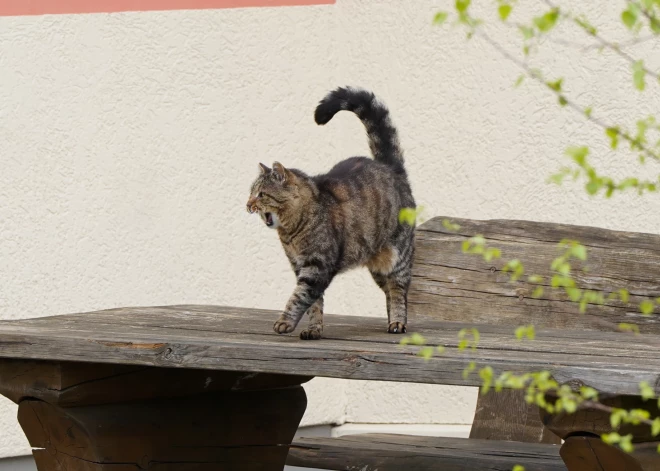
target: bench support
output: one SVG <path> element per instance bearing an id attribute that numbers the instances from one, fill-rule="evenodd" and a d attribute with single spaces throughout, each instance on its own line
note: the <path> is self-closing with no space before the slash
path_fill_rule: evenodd
<path id="1" fill-rule="evenodd" d="M 122 367 L 98 365 L 96 373 L 90 364 L 2 361 L 0 365 L 0 391 L 19 404 L 18 419 L 31 445 L 39 471 L 133 471 L 137 470 L 170 471 L 219 471 L 239 469 L 253 471 L 279 471 L 283 469 L 290 444 L 306 407 L 306 396 L 300 384 L 310 377 L 251 374 L 196 370 Z"/>
<path id="2" fill-rule="evenodd" d="M 653 436 L 651 428 L 644 424 L 623 424 L 616 431 L 622 435 L 633 434 L 634 451 L 630 454 L 623 452 L 620 448 L 606 444 L 600 439 L 600 435 L 615 431 L 610 425 L 610 414 L 602 410 L 593 408 L 583 408 L 572 414 L 563 413 L 557 414 L 550 414 L 542 410 L 540 416 L 547 428 L 565 440 L 560 450 L 560 454 L 569 471 L 660 471 L 660 455 L 657 451 L 657 438 Z M 660 414 L 656 401 L 645 401 L 639 396 L 616 395 L 601 397 L 599 402 L 611 407 L 629 410 L 638 408 L 648 410 L 653 418 Z M 552 403 L 557 397 L 547 395 L 546 400 Z"/>
<path id="3" fill-rule="evenodd" d="M 470 433 L 470 439 L 484 439 L 514 441 L 532 443 L 561 444 L 561 439 L 545 427 L 539 415 L 539 407 L 533 404 L 528 404 L 525 400 L 525 391 L 505 389 L 499 392 L 491 391 L 485 395 L 479 395 L 475 412 L 475 416 Z"/>

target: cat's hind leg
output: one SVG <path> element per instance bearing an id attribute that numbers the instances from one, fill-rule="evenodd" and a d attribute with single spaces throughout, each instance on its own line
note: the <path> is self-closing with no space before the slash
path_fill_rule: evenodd
<path id="1" fill-rule="evenodd" d="M 412 261 L 413 249 L 408 249 L 401 252 L 389 249 L 387 250 L 392 256 L 388 272 L 384 273 L 383 266 L 373 265 L 369 266 L 370 272 L 375 282 L 383 291 L 386 297 L 388 320 L 388 332 L 396 334 L 406 333 L 407 329 L 407 295 L 411 280 Z"/>
<path id="2" fill-rule="evenodd" d="M 309 317 L 309 323 L 307 328 L 301 331 L 300 338 L 304 340 L 317 340 L 322 337 L 323 327 L 323 295 L 306 311 Z"/>

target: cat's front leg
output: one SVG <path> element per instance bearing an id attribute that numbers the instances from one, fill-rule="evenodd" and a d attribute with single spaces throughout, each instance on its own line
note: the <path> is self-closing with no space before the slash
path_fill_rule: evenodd
<path id="1" fill-rule="evenodd" d="M 288 302 L 283 313 L 274 325 L 274 331 L 280 334 L 289 333 L 293 331 L 306 311 L 321 298 L 325 290 L 330 284 L 332 277 L 329 273 L 315 266 L 306 266 L 299 271 L 298 280 L 295 290 Z"/>
<path id="2" fill-rule="evenodd" d="M 301 331 L 300 338 L 304 340 L 317 340 L 322 337 L 323 327 L 323 296 L 321 296 L 307 311 L 309 318 L 309 323 L 307 328 Z"/>

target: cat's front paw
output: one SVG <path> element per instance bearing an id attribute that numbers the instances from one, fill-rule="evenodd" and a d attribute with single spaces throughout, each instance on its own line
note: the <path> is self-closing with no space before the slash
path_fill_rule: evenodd
<path id="1" fill-rule="evenodd" d="M 300 338 L 303 340 L 317 340 L 321 339 L 322 335 L 322 330 L 317 327 L 311 327 L 311 326 L 306 329 L 302 330 L 300 334 Z"/>
<path id="2" fill-rule="evenodd" d="M 396 334 L 400 334 L 408 332 L 407 331 L 406 325 L 400 322 L 391 322 L 388 327 L 388 333 Z"/>
<path id="3" fill-rule="evenodd" d="M 291 320 L 282 317 L 276 321 L 273 327 L 274 331 L 279 334 L 289 333 L 294 331 L 296 326 Z"/>

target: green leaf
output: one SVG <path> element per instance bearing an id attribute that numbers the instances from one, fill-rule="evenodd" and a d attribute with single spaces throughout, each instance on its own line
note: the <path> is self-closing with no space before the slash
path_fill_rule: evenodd
<path id="1" fill-rule="evenodd" d="M 484 254 L 484 260 L 486 261 L 490 261 L 494 259 L 500 258 L 501 254 L 501 253 L 500 249 L 496 248 L 487 248 Z"/>
<path id="2" fill-rule="evenodd" d="M 616 432 L 612 432 L 612 433 L 603 434 L 601 435 L 601 439 L 607 444 L 614 444 L 619 443 L 620 439 L 621 441 L 621 436 L 617 433 Z"/>
<path id="3" fill-rule="evenodd" d="M 627 453 L 631 453 L 634 449 L 632 443 L 632 434 L 628 434 L 628 435 L 623 436 L 620 438 L 619 445 L 622 450 Z"/>
<path id="4" fill-rule="evenodd" d="M 486 394 L 489 390 L 492 385 L 493 379 L 493 370 L 489 365 L 479 370 L 479 375 L 483 382 L 481 388 L 481 394 Z"/>
<path id="5" fill-rule="evenodd" d="M 618 128 L 614 127 L 611 127 L 606 129 L 606 135 L 610 138 L 611 142 L 611 147 L 612 149 L 616 149 L 618 145 L 620 132 Z"/>
<path id="6" fill-rule="evenodd" d="M 567 274 L 568 276 L 571 270 L 571 266 L 569 263 L 563 262 L 565 263 L 561 263 L 557 268 L 557 271 L 561 274 L 566 276 Z"/>
<path id="7" fill-rule="evenodd" d="M 528 338 L 528 339 L 533 340 L 535 337 L 535 329 L 533 325 L 529 325 L 525 326 L 520 326 L 515 329 L 515 335 L 518 340 L 522 340 L 524 336 Z"/>
<path id="8" fill-rule="evenodd" d="M 655 396 L 653 388 L 650 386 L 648 382 L 644 381 L 643 381 L 639 383 L 640 389 L 640 394 L 643 399 L 644 400 L 653 399 Z"/>
<path id="9" fill-rule="evenodd" d="M 434 351 L 433 347 L 423 347 L 418 353 L 418 355 L 422 357 L 426 360 L 430 359 L 433 355 Z"/>
<path id="10" fill-rule="evenodd" d="M 650 315 L 653 313 L 654 307 L 654 303 L 649 300 L 645 300 L 641 302 L 639 307 L 641 312 L 645 315 Z"/>
<path id="11" fill-rule="evenodd" d="M 629 299 L 629 292 L 625 289 L 620 289 L 619 292 L 619 296 L 622 302 L 627 303 L 628 303 Z"/>
<path id="12" fill-rule="evenodd" d="M 568 100 L 562 95 L 560 95 L 558 99 L 560 106 L 565 106 L 568 104 Z"/>
<path id="13" fill-rule="evenodd" d="M 412 333 L 410 337 L 410 343 L 417 346 L 421 346 L 425 344 L 426 342 L 425 338 L 420 334 L 418 333 Z"/>
<path id="14" fill-rule="evenodd" d="M 583 386 L 580 388 L 580 392 L 583 398 L 587 400 L 597 400 L 598 396 L 598 391 L 593 388 L 587 386 Z"/>
<path id="15" fill-rule="evenodd" d="M 656 435 L 660 434 L 660 417 L 658 417 L 654 419 L 652 423 L 652 435 L 654 436 L 658 436 Z"/>
<path id="16" fill-rule="evenodd" d="M 589 195 L 595 195 L 600 189 L 602 185 L 597 181 L 593 180 L 591 180 L 586 184 L 585 188 L 586 190 Z"/>
<path id="17" fill-rule="evenodd" d="M 509 4 L 503 4 L 499 6 L 498 10 L 499 16 L 502 21 L 506 21 L 510 14 L 512 10 L 512 6 Z"/>
<path id="18" fill-rule="evenodd" d="M 554 91 L 559 92 L 562 90 L 562 86 L 563 78 L 561 78 L 553 82 L 546 82 L 547 86 Z"/>
<path id="19" fill-rule="evenodd" d="M 512 471 L 525 471 L 525 467 L 521 465 L 514 465 L 514 468 L 513 466 Z M 659 447 L 660 449 L 660 444 Z"/>
<path id="20" fill-rule="evenodd" d="M 576 302 L 580 300 L 582 295 L 582 291 L 578 288 L 570 287 L 572 288 L 566 288 L 566 292 L 568 295 L 571 301 Z"/>
<path id="21" fill-rule="evenodd" d="M 455 223 L 454 223 L 447 219 L 443 219 L 442 224 L 444 228 L 450 231 L 456 231 L 460 230 L 461 226 Z"/>
<path id="22" fill-rule="evenodd" d="M 467 378 L 471 372 L 475 370 L 476 366 L 475 362 L 471 361 L 468 365 L 463 371 L 462 374 L 463 379 L 467 379 Z"/>
<path id="23" fill-rule="evenodd" d="M 514 87 L 518 87 L 521 85 L 525 78 L 525 75 L 523 74 L 521 74 L 517 79 L 514 85 Z"/>
<path id="24" fill-rule="evenodd" d="M 538 275 L 531 275 L 528 277 L 528 281 L 531 283 L 537 283 L 535 284 L 541 283 L 545 280 L 544 279 L 542 276 Z"/>
<path id="25" fill-rule="evenodd" d="M 399 213 L 399 223 L 405 223 L 411 226 L 415 226 L 416 216 L 417 216 L 415 208 L 402 208 Z"/>
<path id="26" fill-rule="evenodd" d="M 627 28 L 632 29 L 637 22 L 638 17 L 636 9 L 635 9 L 630 6 L 628 9 L 621 13 L 621 17 L 622 21 Z"/>
<path id="27" fill-rule="evenodd" d="M 456 10 L 460 13 L 465 13 L 470 5 L 471 1 L 472 0 L 456 0 L 455 2 L 455 6 Z"/>
<path id="28" fill-rule="evenodd" d="M 635 86 L 638 90 L 643 91 L 645 87 L 645 81 L 646 71 L 642 60 L 638 60 L 633 63 L 632 69 L 633 67 L 633 81 Z"/>
<path id="29" fill-rule="evenodd" d="M 586 260 L 587 256 L 586 249 L 583 245 L 578 245 L 572 248 L 572 252 L 573 256 L 583 261 Z"/>
<path id="30" fill-rule="evenodd" d="M 656 18 L 654 18 L 649 20 L 650 29 L 651 29 L 653 33 L 658 34 L 660 34 L 660 19 Z"/>
<path id="31" fill-rule="evenodd" d="M 636 334 L 640 334 L 639 328 L 636 324 L 626 323 L 620 323 L 618 326 L 619 330 L 623 331 L 624 332 L 632 332 Z"/>
<path id="32" fill-rule="evenodd" d="M 532 297 L 536 299 L 537 299 L 543 296 L 544 290 L 545 289 L 541 286 L 537 286 L 532 293 Z"/>
<path id="33" fill-rule="evenodd" d="M 435 14 L 433 21 L 433 24 L 437 25 L 441 25 L 446 21 L 448 17 L 448 13 L 444 11 L 441 11 Z"/>
<path id="34" fill-rule="evenodd" d="M 555 26 L 557 21 L 559 17 L 559 9 L 553 8 L 552 10 L 545 14 L 539 17 L 534 18 L 534 23 L 537 28 L 542 32 L 547 32 L 551 30 Z"/>
<path id="35" fill-rule="evenodd" d="M 566 154 L 574 160 L 580 167 L 584 167 L 586 163 L 586 159 L 589 153 L 589 148 L 585 146 L 579 147 L 570 147 L 566 150 Z"/>
<path id="36" fill-rule="evenodd" d="M 593 109 L 591 108 L 593 107 L 587 107 L 586 109 L 585 107 L 584 113 L 587 118 L 591 118 Z"/>

